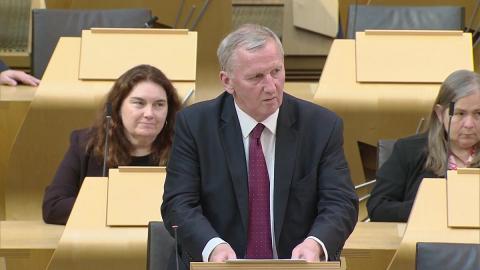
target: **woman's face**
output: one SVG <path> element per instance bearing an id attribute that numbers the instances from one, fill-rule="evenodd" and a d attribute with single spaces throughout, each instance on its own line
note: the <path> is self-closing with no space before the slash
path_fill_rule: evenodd
<path id="1" fill-rule="evenodd" d="M 124 100 L 121 106 L 120 115 L 125 129 L 124 131 L 126 136 L 133 145 L 143 144 L 143 145 L 152 143 L 164 127 L 168 111 L 167 95 L 163 87 L 150 81 L 144 81 L 137 84 L 130 93 Z"/>
<path id="2" fill-rule="evenodd" d="M 480 91 L 476 91 L 472 94 L 464 97 L 460 99 L 455 103 L 454 114 L 451 121 L 450 138 L 452 146 L 466 150 L 477 144 L 480 140 Z M 440 121 L 444 123 L 445 130 L 448 130 L 448 109 L 444 109 L 439 105 L 436 106 L 436 114 Z"/>

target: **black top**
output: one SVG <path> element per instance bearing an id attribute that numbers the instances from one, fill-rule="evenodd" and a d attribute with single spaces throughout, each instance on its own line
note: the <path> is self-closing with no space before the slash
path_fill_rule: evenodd
<path id="1" fill-rule="evenodd" d="M 152 163 L 151 158 L 151 154 L 143 156 L 132 156 L 131 159 L 129 166 L 154 166 Z"/>
<path id="2" fill-rule="evenodd" d="M 94 177 L 102 176 L 103 166 L 103 161 L 98 159 L 91 155 L 90 151 L 86 151 L 86 144 L 90 136 L 87 129 L 77 130 L 72 132 L 70 140 L 70 146 L 57 170 L 52 182 L 46 189 L 43 202 L 43 218 L 46 223 L 59 224 L 66 224 L 71 211 L 82 184 L 85 177 L 93 176 Z M 145 156 L 133 157 L 129 166 L 158 166 L 158 164 L 153 164 L 150 155 Z"/>
<path id="3" fill-rule="evenodd" d="M 397 140 L 391 156 L 377 172 L 377 182 L 371 193 L 371 196 L 367 204 L 368 213 L 371 221 L 390 222 L 407 222 L 417 191 L 423 178 L 435 178 L 439 176 L 430 171 L 424 169 L 427 156 L 428 139 L 426 134 L 421 134 Z"/>

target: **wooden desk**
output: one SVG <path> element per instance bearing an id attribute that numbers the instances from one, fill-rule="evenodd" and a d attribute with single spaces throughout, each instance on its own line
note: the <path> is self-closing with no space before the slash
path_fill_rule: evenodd
<path id="1" fill-rule="evenodd" d="M 416 242 L 435 242 L 458 243 L 480 243 L 480 229 L 469 229 L 451 228 L 447 227 L 446 179 L 424 179 L 421 184 L 411 212 L 405 233 L 399 248 L 394 257 L 388 269 L 392 270 L 415 269 Z"/>
<path id="2" fill-rule="evenodd" d="M 146 263 L 148 227 L 106 227 L 107 178 L 92 178 L 86 177 L 76 201 L 75 206 L 71 214 L 57 248 L 48 267 L 49 270 L 60 269 L 69 269 L 73 270 L 80 269 L 114 269 L 118 270 L 127 269 L 146 269 Z"/>
<path id="3" fill-rule="evenodd" d="M 346 242 L 342 254 L 347 260 L 347 270 L 361 270 L 365 269 L 374 270 L 382 270 L 386 269 L 399 246 L 405 230 L 406 223 L 358 222 L 355 229 Z"/>
<path id="4" fill-rule="evenodd" d="M 5 214 L 7 220 L 41 220 L 41 203 L 45 187 L 49 184 L 67 148 L 71 131 L 75 129 L 89 127 L 93 122 L 103 98 L 113 85 L 113 81 L 84 81 L 78 79 L 80 48 L 81 38 L 70 37 L 60 39 L 50 61 L 41 83 L 37 90 L 29 111 L 12 147 L 12 152 L 7 167 L 5 189 Z M 177 87 L 181 101 L 194 86 L 194 82 L 182 82 L 173 84 Z"/>
<path id="5" fill-rule="evenodd" d="M 43 221 L 0 221 L 0 257 L 4 257 L 5 268 L 10 270 L 14 269 L 17 270 L 22 269 L 29 270 L 34 269 L 43 270 L 47 265 L 53 253 L 56 248 L 65 226 L 45 224 Z"/>
<path id="6" fill-rule="evenodd" d="M 361 141 L 376 146 L 378 139 L 398 138 L 414 134 L 421 117 L 428 117 L 441 84 L 422 84 L 406 83 L 402 84 L 386 83 L 357 83 L 355 72 L 355 40 L 337 40 L 333 43 L 314 98 L 314 102 L 330 109 L 338 114 L 344 120 L 344 147 L 347 160 L 352 174 L 353 182 L 357 184 L 363 183 L 365 179 L 357 143 Z"/>
<path id="7" fill-rule="evenodd" d="M 29 106 L 36 92 L 37 88 L 23 85 L 15 86 L 10 86 L 0 85 L 0 219 L 5 219 L 5 204 L 4 193 L 6 180 L 5 180 L 8 161 L 10 156 L 11 146 L 12 148 L 16 136 L 25 118 L 29 108 Z"/>
<path id="8" fill-rule="evenodd" d="M 106 227 L 106 204 L 107 182 L 106 178 L 86 178 L 84 182 L 67 225 L 49 266 L 48 270 L 65 269 L 88 269 L 92 268 L 103 269 L 144 269 L 146 265 L 147 227 Z M 385 269 L 399 246 L 405 226 L 403 223 L 358 223 L 354 231 L 346 243 L 342 255 L 346 257 L 348 270 L 364 269 L 365 265 L 369 265 L 369 269 Z"/>

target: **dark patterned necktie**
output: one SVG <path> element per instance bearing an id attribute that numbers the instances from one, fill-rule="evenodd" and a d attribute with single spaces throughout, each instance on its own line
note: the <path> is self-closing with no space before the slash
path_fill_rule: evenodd
<path id="1" fill-rule="evenodd" d="M 251 132 L 249 138 L 249 160 L 248 175 L 249 197 L 249 215 L 248 234 L 246 258 L 251 259 L 269 259 L 273 258 L 270 220 L 270 197 L 269 178 L 266 163 L 261 144 L 260 137 L 265 127 L 263 124 L 259 123 Z"/>

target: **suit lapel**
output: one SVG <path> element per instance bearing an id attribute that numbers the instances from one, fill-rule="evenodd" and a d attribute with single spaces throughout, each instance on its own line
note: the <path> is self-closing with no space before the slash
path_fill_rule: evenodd
<path id="1" fill-rule="evenodd" d="M 221 117 L 222 123 L 220 124 L 219 133 L 220 139 L 225 153 L 227 165 L 230 172 L 233 185 L 245 234 L 247 233 L 248 219 L 248 185 L 245 153 L 241 129 L 235 109 L 234 105 L 233 98 L 230 94 L 224 93 L 223 107 L 221 113 Z"/>
<path id="2" fill-rule="evenodd" d="M 295 164 L 297 148 L 297 131 L 293 126 L 296 120 L 296 116 L 292 107 L 293 100 L 286 94 L 284 94 L 284 100 L 280 110 L 277 122 L 275 154 L 274 195 L 274 220 L 275 238 L 278 248 L 279 239 L 282 228 L 289 196 L 289 192 Z"/>

